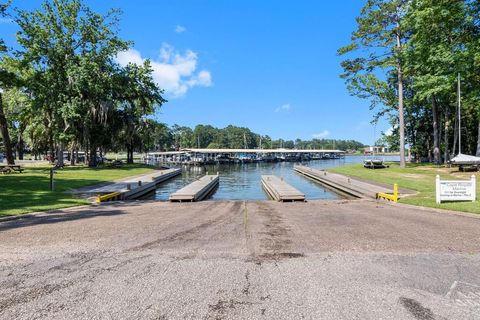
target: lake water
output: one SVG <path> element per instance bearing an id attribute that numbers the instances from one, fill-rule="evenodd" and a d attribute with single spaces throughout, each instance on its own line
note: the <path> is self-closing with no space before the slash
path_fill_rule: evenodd
<path id="1" fill-rule="evenodd" d="M 268 199 L 261 185 L 261 175 L 275 175 L 284 178 L 285 181 L 305 194 L 307 200 L 331 200 L 343 198 L 342 196 L 325 188 L 320 184 L 308 179 L 297 173 L 293 170 L 294 162 L 280 162 L 276 163 L 259 163 L 220 165 L 197 166 L 182 166 L 183 171 L 182 175 L 174 178 L 160 185 L 154 194 L 147 195 L 147 198 L 162 201 L 168 200 L 170 194 L 180 189 L 206 173 L 213 174 L 220 173 L 220 183 L 218 188 L 215 193 L 211 196 L 210 200 L 263 200 Z M 319 169 L 324 169 L 358 163 L 363 163 L 365 156 L 346 156 L 345 158 L 332 160 L 317 160 L 309 161 L 306 165 Z M 383 157 L 387 161 L 398 161 L 400 158 L 393 156 Z"/>

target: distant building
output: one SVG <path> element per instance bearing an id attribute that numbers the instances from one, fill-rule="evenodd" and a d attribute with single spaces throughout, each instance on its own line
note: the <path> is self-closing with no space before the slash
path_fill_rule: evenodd
<path id="1" fill-rule="evenodd" d="M 364 154 L 382 153 L 389 153 L 390 151 L 391 150 L 387 147 L 381 146 L 369 146 L 364 148 Z"/>

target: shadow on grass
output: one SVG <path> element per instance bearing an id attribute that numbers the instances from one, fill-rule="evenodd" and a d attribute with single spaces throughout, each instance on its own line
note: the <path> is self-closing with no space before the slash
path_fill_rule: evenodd
<path id="1" fill-rule="evenodd" d="M 106 217 L 122 215 L 127 213 L 114 207 L 106 208 L 108 209 L 91 207 L 72 212 L 67 212 L 60 210 L 56 210 L 52 212 L 39 215 L 21 217 L 16 219 L 0 222 L 0 231 L 1 231 L 39 225 L 43 225 L 59 223 L 99 217 Z"/>

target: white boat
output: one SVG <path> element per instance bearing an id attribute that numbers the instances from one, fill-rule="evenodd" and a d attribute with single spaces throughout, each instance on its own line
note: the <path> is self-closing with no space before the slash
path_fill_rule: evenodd
<path id="1" fill-rule="evenodd" d="M 451 164 L 460 165 L 480 165 L 480 157 L 473 156 L 469 155 L 462 154 L 458 154 L 458 155 L 450 160 Z"/>

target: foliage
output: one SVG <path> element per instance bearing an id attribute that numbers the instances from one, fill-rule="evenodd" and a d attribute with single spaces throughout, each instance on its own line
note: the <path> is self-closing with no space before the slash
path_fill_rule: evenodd
<path id="1" fill-rule="evenodd" d="M 210 125 L 198 125 L 193 129 L 184 126 L 174 125 L 170 128 L 165 124 L 157 123 L 151 120 L 152 124 L 158 128 L 149 144 L 151 150 L 161 151 L 168 150 L 176 150 L 184 148 L 207 148 L 211 149 L 216 148 L 253 149 L 258 148 L 268 149 L 272 148 L 303 149 L 329 149 L 352 150 L 358 150 L 364 147 L 362 143 L 352 140 L 316 139 L 304 141 L 300 139 L 292 140 L 285 140 L 281 139 L 273 140 L 267 135 L 263 135 L 253 132 L 248 128 L 230 125 L 224 128 L 216 128 Z"/>
<path id="2" fill-rule="evenodd" d="M 116 54 L 129 48 L 133 43 L 118 38 L 117 29 L 120 11 L 114 9 L 103 15 L 93 12 L 79 0 L 45 0 L 40 8 L 32 11 L 17 10 L 14 19 L 20 30 L 16 35 L 20 47 L 15 54 L 15 58 L 4 59 L 2 69 L 14 74 L 17 81 L 7 87 L 2 84 L 2 88 L 8 89 L 6 104 L 7 125 L 13 133 L 19 159 L 26 148 L 37 157 L 48 157 L 52 162 L 56 158 L 57 166 L 63 166 L 63 152 L 66 148 L 72 155 L 79 150 L 87 150 L 89 166 L 97 166 L 97 154 L 117 149 L 127 150 L 129 163 L 133 162 L 133 152 L 144 150 L 145 130 L 149 117 L 166 101 L 162 96 L 163 92 L 153 80 L 150 62 L 146 61 L 141 65 L 132 64 L 122 67 L 115 60 Z"/>
<path id="3" fill-rule="evenodd" d="M 444 0 L 368 0 L 357 19 L 358 29 L 352 33 L 352 44 L 340 49 L 339 55 L 356 54 L 351 58 L 342 61 L 343 72 L 342 77 L 346 80 L 348 89 L 352 94 L 371 101 L 371 106 L 377 110 L 376 118 L 387 117 L 393 127 L 393 135 L 384 138 L 395 148 L 399 147 L 402 151 L 402 131 L 415 159 L 420 161 L 427 160 L 439 163 L 442 159 L 446 162 L 453 155 L 459 152 L 480 155 L 480 79 L 477 71 L 480 64 L 480 8 L 479 1 L 463 0 L 454 1 Z M 458 150 L 457 91 L 457 74 L 461 73 L 462 97 L 462 150 Z M 401 41 L 395 45 L 394 38 Z M 399 144 L 391 141 L 398 138 Z M 399 108 L 403 101 L 403 110 Z"/>

